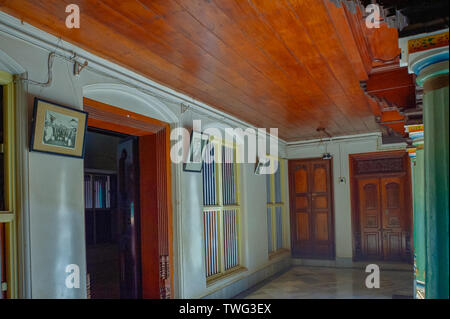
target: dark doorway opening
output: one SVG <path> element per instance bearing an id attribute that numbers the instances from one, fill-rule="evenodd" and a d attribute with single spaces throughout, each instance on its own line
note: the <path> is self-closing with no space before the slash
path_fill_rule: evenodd
<path id="1" fill-rule="evenodd" d="M 85 214 L 86 244 L 88 283 L 88 297 L 95 299 L 141 298 L 140 226 L 138 141 L 137 137 L 99 129 L 89 128 L 87 135 L 84 165 L 85 169 L 84 183 L 85 195 Z"/>
<path id="2" fill-rule="evenodd" d="M 125 251 L 129 252 L 123 261 L 131 260 L 131 263 L 122 263 L 121 270 L 122 277 L 121 292 L 121 297 L 126 298 L 140 297 L 145 298 L 165 299 L 173 297 L 173 238 L 171 180 L 170 145 L 170 124 L 114 106 L 84 97 L 84 111 L 89 112 L 88 125 L 91 129 L 100 130 L 95 132 L 129 138 L 128 147 L 132 144 L 131 149 L 126 149 L 127 159 L 133 153 L 133 161 L 124 160 L 122 166 L 117 165 L 117 190 L 119 200 L 128 199 L 122 202 L 125 208 L 118 211 L 125 213 L 129 222 L 135 226 L 124 229 L 132 230 L 127 232 L 129 240 L 125 242 Z M 123 152 L 117 152 L 116 160 L 120 162 Z M 129 196 L 121 197 L 122 190 L 129 193 Z M 120 135 L 108 131 L 119 132 L 126 135 Z M 127 178 L 121 182 L 122 175 Z M 138 172 L 132 169 L 138 166 Z M 128 173 L 120 175 L 124 170 Z M 119 201 L 118 208 L 122 207 Z"/>

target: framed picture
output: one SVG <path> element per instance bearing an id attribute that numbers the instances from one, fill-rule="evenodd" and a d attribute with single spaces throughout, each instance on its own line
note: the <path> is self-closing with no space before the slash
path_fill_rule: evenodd
<path id="1" fill-rule="evenodd" d="M 202 168 L 203 160 L 203 154 L 208 141 L 208 136 L 197 131 L 192 131 L 191 138 L 188 155 L 184 164 L 184 171 L 195 172 L 201 172 Z"/>
<path id="2" fill-rule="evenodd" d="M 265 175 L 267 171 L 270 166 L 272 161 L 271 160 L 269 157 L 264 157 L 262 158 L 258 158 L 258 160 L 255 171 L 255 175 L 261 175 L 264 173 Z"/>
<path id="3" fill-rule="evenodd" d="M 87 124 L 87 113 L 83 111 L 74 109 L 47 101 L 35 98 L 34 103 L 34 107 L 32 129 L 32 134 L 30 146 L 30 150 L 33 151 L 48 153 L 80 158 L 84 158 L 85 139 Z"/>

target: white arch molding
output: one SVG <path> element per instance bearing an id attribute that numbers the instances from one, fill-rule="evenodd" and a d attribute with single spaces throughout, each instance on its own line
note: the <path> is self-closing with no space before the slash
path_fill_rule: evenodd
<path id="1" fill-rule="evenodd" d="M 155 97 L 146 94 L 134 88 L 132 88 L 122 84 L 104 83 L 88 85 L 83 87 L 83 97 L 89 98 L 103 103 L 111 105 L 150 117 L 167 123 L 173 123 L 178 122 L 178 117 L 170 110 L 168 106 Z"/>
<path id="2" fill-rule="evenodd" d="M 15 74 L 22 74 L 26 72 L 24 68 L 11 57 L 3 51 L 0 48 L 0 70 L 14 75 Z"/>

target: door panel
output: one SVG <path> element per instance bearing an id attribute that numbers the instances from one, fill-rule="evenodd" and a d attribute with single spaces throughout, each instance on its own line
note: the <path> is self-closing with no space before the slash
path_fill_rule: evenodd
<path id="1" fill-rule="evenodd" d="M 296 195 L 296 209 L 299 210 L 308 210 L 309 208 L 309 199 L 307 195 Z"/>
<path id="2" fill-rule="evenodd" d="M 380 178 L 381 183 L 382 203 L 383 236 L 384 254 L 384 258 L 390 260 L 397 260 L 402 258 L 404 248 L 402 244 L 402 232 L 405 225 L 405 207 L 404 202 L 405 198 L 404 193 L 404 182 L 402 177 Z"/>
<path id="3" fill-rule="evenodd" d="M 314 163 L 312 168 L 313 184 L 312 188 L 312 192 L 322 192 L 326 193 L 327 191 L 327 169 L 325 164 L 321 163 Z"/>
<path id="4" fill-rule="evenodd" d="M 309 228 L 309 214 L 307 213 L 297 213 L 297 232 L 296 230 L 297 236 L 297 241 L 306 241 L 310 239 Z"/>
<path id="5" fill-rule="evenodd" d="M 382 257 L 380 255 L 381 251 L 381 232 L 377 231 L 373 232 L 369 231 L 366 231 L 363 235 L 363 247 L 364 255 L 373 259 L 378 259 Z"/>
<path id="6" fill-rule="evenodd" d="M 328 214 L 326 213 L 316 213 L 315 216 L 315 236 L 316 240 L 323 241 L 328 241 L 328 232 L 329 234 L 328 225 Z"/>
<path id="7" fill-rule="evenodd" d="M 325 209 L 325 211 L 328 207 L 328 200 L 327 196 L 315 196 L 313 202 L 313 209 L 317 210 L 320 209 Z"/>
<path id="8" fill-rule="evenodd" d="M 138 189 L 139 181 L 137 150 L 137 139 L 133 137 L 120 143 L 117 148 L 118 168 L 118 198 L 119 232 L 120 254 L 120 272 L 121 298 L 140 298 L 140 267 L 139 222 L 140 218 L 139 203 L 139 193 Z"/>
<path id="9" fill-rule="evenodd" d="M 289 160 L 290 192 L 291 207 L 292 241 L 292 249 L 293 255 L 304 257 L 325 258 L 334 258 L 334 252 L 333 218 L 331 200 L 331 180 L 330 161 L 319 159 L 313 160 Z"/>
<path id="10" fill-rule="evenodd" d="M 385 259 L 392 260 L 400 260 L 402 257 L 402 253 L 403 249 L 402 244 L 402 232 L 397 232 L 389 231 L 384 233 L 385 238 L 384 243 L 384 255 Z"/>
<path id="11" fill-rule="evenodd" d="M 408 258 L 405 245 L 408 226 L 407 212 L 405 206 L 405 177 L 378 177 L 374 178 L 358 179 L 359 209 L 359 215 L 361 238 L 361 257 L 367 259 L 400 260 Z"/>
<path id="12" fill-rule="evenodd" d="M 364 257 L 381 258 L 381 230 L 380 203 L 379 178 L 369 179 L 359 180 L 359 186 L 358 186 L 360 197 L 360 222 L 362 238 L 362 254 Z"/>
<path id="13" fill-rule="evenodd" d="M 295 192 L 298 193 L 307 193 L 308 191 L 308 166 L 306 165 L 301 165 L 296 167 L 295 172 Z"/>

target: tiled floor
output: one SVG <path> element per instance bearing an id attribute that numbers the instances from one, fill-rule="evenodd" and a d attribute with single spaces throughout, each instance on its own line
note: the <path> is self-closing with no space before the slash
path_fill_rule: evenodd
<path id="1" fill-rule="evenodd" d="M 257 299 L 301 299 L 305 298 L 322 299 L 377 298 L 412 298 L 413 290 L 413 271 L 402 271 L 380 270 L 380 288 L 366 288 L 365 283 L 366 278 L 369 274 L 362 269 L 311 267 L 298 266 L 292 268 L 286 272 L 236 296 L 236 298 Z"/>

